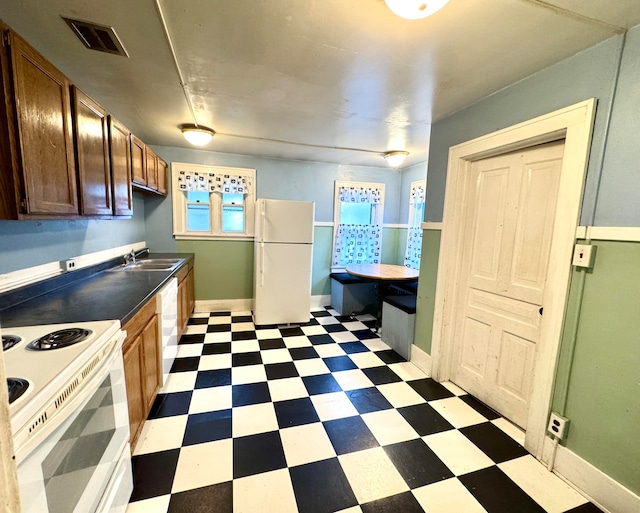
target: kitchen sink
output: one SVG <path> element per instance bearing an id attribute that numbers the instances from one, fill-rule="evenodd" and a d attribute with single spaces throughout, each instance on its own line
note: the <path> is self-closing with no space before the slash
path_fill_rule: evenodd
<path id="1" fill-rule="evenodd" d="M 169 271 L 177 267 L 182 260 L 180 259 L 145 259 L 126 264 L 110 269 L 110 271 Z"/>

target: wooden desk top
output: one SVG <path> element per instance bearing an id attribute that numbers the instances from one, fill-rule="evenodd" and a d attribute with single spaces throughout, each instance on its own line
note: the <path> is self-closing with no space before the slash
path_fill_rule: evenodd
<path id="1" fill-rule="evenodd" d="M 347 267 L 346 272 L 353 275 L 376 280 L 387 280 L 391 281 L 410 280 L 417 279 L 420 271 L 399 265 L 381 264 L 360 264 Z"/>

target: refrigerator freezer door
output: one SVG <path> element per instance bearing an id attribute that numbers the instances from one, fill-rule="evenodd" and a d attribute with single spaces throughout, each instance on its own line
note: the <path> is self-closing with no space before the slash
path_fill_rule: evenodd
<path id="1" fill-rule="evenodd" d="M 256 226 L 255 241 L 260 242 L 293 243 L 313 243 L 314 206 L 314 202 L 262 199 L 257 199 L 255 211 L 256 219 Z"/>
<path id="2" fill-rule="evenodd" d="M 254 323 L 258 325 L 294 323 L 305 323 L 309 321 L 310 315 L 310 291 L 312 248 L 312 244 L 280 244 L 256 243 L 255 260 L 256 269 L 254 285 Z"/>

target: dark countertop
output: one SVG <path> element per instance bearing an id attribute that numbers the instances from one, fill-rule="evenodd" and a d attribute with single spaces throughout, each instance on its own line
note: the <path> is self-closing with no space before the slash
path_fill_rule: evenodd
<path id="1" fill-rule="evenodd" d="M 184 261 L 172 271 L 153 270 L 132 272 L 128 271 L 115 272 L 107 270 L 102 270 L 39 296 L 20 303 L 0 311 L 0 325 L 4 328 L 35 325 L 107 320 L 120 320 L 123 325 L 185 265 L 193 258 L 193 254 L 151 253 L 148 258 L 180 258 Z"/>

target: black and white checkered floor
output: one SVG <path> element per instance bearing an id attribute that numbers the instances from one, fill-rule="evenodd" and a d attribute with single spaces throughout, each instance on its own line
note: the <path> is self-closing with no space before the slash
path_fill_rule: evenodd
<path id="1" fill-rule="evenodd" d="M 344 318 L 331 309 L 313 311 L 309 324 L 296 328 L 255 327 L 250 312 L 195 313 L 180 342 L 179 353 L 166 384 L 158 396 L 142 432 L 133 459 L 135 487 L 127 513 L 328 512 L 530 513 L 594 513 L 600 511 L 529 455 L 520 444 L 522 433 L 455 385 L 437 383 L 386 346 L 371 329 L 372 317 Z"/>

